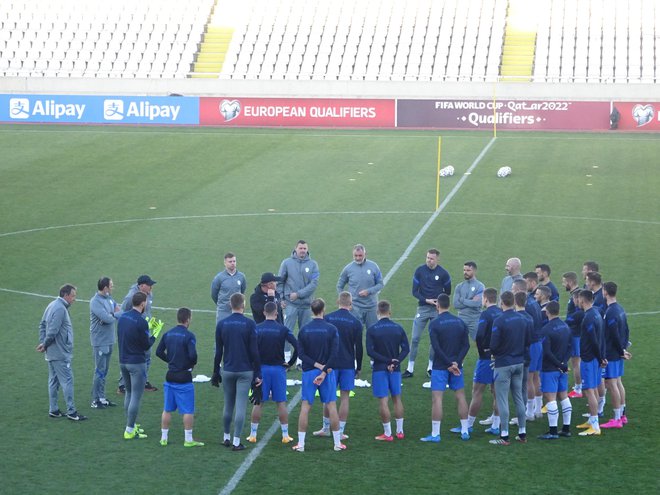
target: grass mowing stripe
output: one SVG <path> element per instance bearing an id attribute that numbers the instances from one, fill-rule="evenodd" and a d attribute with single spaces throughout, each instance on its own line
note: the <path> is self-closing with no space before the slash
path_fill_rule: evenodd
<path id="1" fill-rule="evenodd" d="M 278 426 L 278 422 L 276 419 L 253 450 L 250 452 L 246 458 L 236 471 L 232 477 L 219 493 L 219 495 L 228 495 L 235 489 L 238 484 L 273 436 L 277 430 Z M 302 389 L 300 389 L 289 403 L 287 407 L 289 415 L 298 404 L 301 400 Z"/>
<path id="2" fill-rule="evenodd" d="M 459 215 L 488 216 L 503 217 L 529 218 L 540 219 L 572 220 L 591 221 L 607 222 L 630 223 L 639 224 L 660 225 L 660 221 L 646 220 L 624 219 L 593 217 L 557 215 L 524 214 L 520 213 L 508 213 L 486 212 L 475 212 L 453 211 L 446 214 Z"/>
<path id="3" fill-rule="evenodd" d="M 461 178 L 444 200 L 436 211 L 431 216 L 413 239 L 404 252 L 388 272 L 383 280 L 383 285 L 386 286 L 390 279 L 393 277 L 426 232 L 436 218 L 458 191 L 465 181 L 471 172 L 478 164 L 485 155 L 495 141 L 496 137 L 493 137 L 476 158 L 465 174 Z M 229 495 L 236 487 L 277 429 L 277 420 L 275 420 L 260 443 L 248 456 L 235 473 L 219 495 Z M 288 408 L 289 414 L 301 399 L 301 391 L 300 390 L 289 404 Z"/>

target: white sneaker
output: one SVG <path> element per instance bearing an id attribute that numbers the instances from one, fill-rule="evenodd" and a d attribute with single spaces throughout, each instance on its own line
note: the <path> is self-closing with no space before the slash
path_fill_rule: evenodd
<path id="1" fill-rule="evenodd" d="M 493 421 L 493 417 L 492 415 L 483 420 L 480 420 L 479 423 L 481 425 L 486 425 L 484 426 L 492 425 Z"/>
<path id="2" fill-rule="evenodd" d="M 427 381 L 422 384 L 422 387 L 426 389 L 430 389 L 431 387 L 431 381 Z"/>
<path id="3" fill-rule="evenodd" d="M 513 417 L 509 422 L 510 425 L 518 425 L 518 419 L 517 417 Z"/>
<path id="4" fill-rule="evenodd" d="M 331 435 L 331 434 L 329 430 L 321 429 L 313 432 L 313 436 L 326 437 L 330 437 Z"/>

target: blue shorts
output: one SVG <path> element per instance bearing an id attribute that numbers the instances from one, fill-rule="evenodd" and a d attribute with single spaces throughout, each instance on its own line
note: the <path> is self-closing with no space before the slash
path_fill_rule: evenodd
<path id="1" fill-rule="evenodd" d="M 195 399 L 194 386 L 192 382 L 188 383 L 182 383 L 164 382 L 164 386 L 163 390 L 164 394 L 164 411 L 171 412 L 178 410 L 180 414 L 194 414 L 194 407 Z"/>
<path id="2" fill-rule="evenodd" d="M 529 372 L 540 372 L 542 368 L 542 361 L 543 349 L 542 342 L 539 341 L 531 344 L 529 350 L 530 355 L 530 359 Z"/>
<path id="3" fill-rule="evenodd" d="M 339 390 L 344 391 L 352 391 L 355 387 L 355 369 L 336 369 L 332 371 L 336 374 L 336 380 Z"/>
<path id="4" fill-rule="evenodd" d="M 394 372 L 384 371 L 372 371 L 372 388 L 374 397 L 381 398 L 388 397 L 388 395 L 395 396 L 401 395 L 401 372 L 399 371 Z"/>
<path id="5" fill-rule="evenodd" d="M 568 374 L 557 371 L 549 371 L 551 372 L 540 371 L 541 388 L 544 393 L 553 393 L 564 392 L 568 390 Z"/>
<path id="6" fill-rule="evenodd" d="M 445 391 L 448 384 L 450 389 L 456 391 L 464 388 L 464 380 L 462 371 L 459 376 L 455 376 L 447 370 L 437 370 L 433 369 L 431 377 L 431 391 Z"/>
<path id="7" fill-rule="evenodd" d="M 313 382 L 316 377 L 321 374 L 321 370 L 317 369 L 302 372 L 302 399 L 313 405 L 316 392 L 317 389 L 322 403 L 336 402 L 336 376 L 334 371 L 330 372 L 326 377 L 320 386 L 315 385 Z"/>
<path id="8" fill-rule="evenodd" d="M 286 402 L 286 369 L 282 366 L 262 365 L 262 385 L 263 401 L 273 400 L 275 402 Z"/>
<path id="9" fill-rule="evenodd" d="M 572 344 L 571 357 L 580 357 L 580 337 L 578 336 L 576 337 L 572 337 Z"/>
<path id="10" fill-rule="evenodd" d="M 623 360 L 622 359 L 614 361 L 609 361 L 605 369 L 605 374 L 604 379 L 614 379 L 623 376 Z"/>
<path id="11" fill-rule="evenodd" d="M 478 383 L 485 384 L 489 385 L 494 383 L 494 372 L 491 366 L 491 360 L 487 359 L 478 359 L 476 365 L 473 378 L 473 382 Z"/>
<path id="12" fill-rule="evenodd" d="M 596 358 L 590 361 L 586 362 L 582 360 L 580 365 L 581 373 L 583 384 L 582 389 L 590 389 L 597 388 L 601 382 L 601 375 L 599 363 Z"/>

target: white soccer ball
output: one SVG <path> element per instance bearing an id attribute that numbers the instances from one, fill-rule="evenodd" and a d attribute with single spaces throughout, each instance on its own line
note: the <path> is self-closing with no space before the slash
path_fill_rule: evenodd
<path id="1" fill-rule="evenodd" d="M 439 173 L 440 176 L 443 177 L 453 176 L 455 171 L 453 166 L 449 165 L 449 166 L 442 168 Z"/>
<path id="2" fill-rule="evenodd" d="M 503 167 L 500 167 L 497 172 L 497 176 L 500 178 L 504 178 L 510 175 L 511 175 L 511 167 L 507 166 Z"/>

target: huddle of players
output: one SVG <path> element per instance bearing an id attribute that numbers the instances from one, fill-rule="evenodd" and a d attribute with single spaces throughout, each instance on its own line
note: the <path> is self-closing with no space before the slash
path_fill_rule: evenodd
<path id="1" fill-rule="evenodd" d="M 526 421 L 542 417 L 541 406 L 545 397 L 550 429 L 538 439 L 551 440 L 569 436 L 572 410 L 570 398 L 587 396 L 589 409 L 588 420 L 576 427 L 583 429 L 581 436 L 600 435 L 600 428 L 621 428 L 627 421 L 625 414 L 625 390 L 622 383 L 623 361 L 632 357 L 627 350 L 629 333 L 625 312 L 616 300 L 617 286 L 613 281 L 602 284 L 595 262 L 586 262 L 583 269 L 586 283 L 584 288 L 578 287 L 576 272 L 567 272 L 562 277 L 562 284 L 571 294 L 565 323 L 559 317 L 558 293 L 549 280 L 550 269 L 545 265 L 537 265 L 537 271 L 520 275 L 520 260 L 512 259 L 507 262 L 507 270 L 513 260 L 518 268 L 511 283 L 511 291 L 504 291 L 500 297 L 500 310 L 496 304 L 496 292 L 493 288 L 484 290 L 484 311 L 480 319 L 476 340 L 479 355 L 474 380 L 473 398 L 468 418 L 471 427 L 481 404 L 481 393 L 486 384 L 494 383 L 496 405 L 494 414 L 481 424 L 491 424 L 485 432 L 500 436 L 492 444 L 508 446 L 508 390 L 511 389 L 517 417 L 511 424 L 518 424 L 518 441 L 526 442 Z M 614 413 L 613 419 L 602 425 L 597 421 L 605 402 L 605 385 L 611 393 Z M 568 394 L 568 364 L 573 359 L 576 387 Z M 563 428 L 558 432 L 558 398 L 562 410 Z M 486 370 L 492 359 L 494 371 L 493 376 Z M 528 394 L 527 408 L 522 398 L 525 388 Z M 543 278 L 544 285 L 536 283 Z M 503 349 L 502 342 L 509 346 Z"/>

